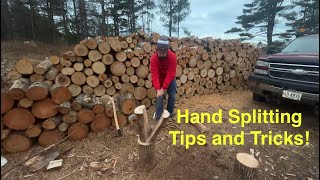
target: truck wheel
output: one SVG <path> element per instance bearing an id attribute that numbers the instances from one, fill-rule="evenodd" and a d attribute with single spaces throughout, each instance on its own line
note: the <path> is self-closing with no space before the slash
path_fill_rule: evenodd
<path id="1" fill-rule="evenodd" d="M 265 97 L 253 92 L 253 100 L 256 101 L 261 102 L 265 101 Z"/>

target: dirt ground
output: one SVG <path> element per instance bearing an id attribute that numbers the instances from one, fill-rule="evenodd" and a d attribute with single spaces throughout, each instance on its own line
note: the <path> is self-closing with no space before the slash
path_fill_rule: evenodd
<path id="1" fill-rule="evenodd" d="M 187 134 L 199 134 L 192 124 L 176 124 L 176 117 L 168 121 L 159 134 L 155 147 L 156 151 L 157 165 L 150 173 L 141 172 L 138 165 L 138 148 L 136 132 L 134 125 L 130 124 L 123 129 L 124 136 L 119 138 L 113 138 L 116 132 L 112 129 L 96 133 L 91 132 L 88 137 L 81 141 L 74 141 L 66 140 L 56 147 L 62 152 L 71 149 L 68 153 L 63 155 L 63 164 L 62 168 L 31 173 L 23 166 L 16 167 L 9 173 L 3 173 L 25 158 L 30 157 L 44 148 L 36 145 L 26 152 L 14 154 L 3 154 L 10 162 L 1 169 L 1 179 L 30 179 L 34 180 L 87 179 L 92 179 L 96 180 L 103 179 L 127 180 L 131 179 L 156 180 L 189 180 L 198 179 L 202 180 L 213 179 L 227 179 L 231 173 L 236 154 L 240 152 L 250 153 L 250 149 L 254 151 L 260 163 L 257 179 L 265 180 L 274 179 L 290 179 L 312 180 L 319 179 L 319 123 L 318 118 L 314 117 L 310 107 L 289 102 L 284 102 L 279 105 L 273 102 L 254 102 L 250 90 L 238 90 L 230 93 L 196 96 L 183 101 L 177 105 L 176 109 L 184 110 L 188 109 L 192 112 L 215 112 L 221 109 L 226 117 L 229 109 L 237 109 L 241 112 L 250 112 L 254 109 L 270 110 L 278 108 L 282 112 L 302 112 L 302 126 L 296 129 L 289 124 L 249 124 L 243 128 L 238 124 L 229 124 L 225 118 L 223 124 L 204 124 L 211 130 L 206 133 L 208 145 L 204 146 L 194 145 L 188 149 L 180 145 L 172 145 L 172 136 L 167 133 L 172 130 L 180 130 Z M 310 132 L 309 145 L 304 146 L 284 145 L 277 146 L 273 145 L 253 145 L 253 138 L 245 134 L 245 144 L 240 146 L 230 145 L 212 146 L 209 138 L 214 134 L 236 134 L 241 131 L 248 132 L 252 130 L 260 130 L 266 134 L 270 130 L 276 134 L 286 131 L 295 134 Z M 88 167 L 90 162 L 105 161 L 111 163 L 111 167 L 106 172 L 95 171 Z M 150 108 L 148 112 L 150 117 L 154 109 Z M 3 48 L 0 52 L 3 56 Z"/>

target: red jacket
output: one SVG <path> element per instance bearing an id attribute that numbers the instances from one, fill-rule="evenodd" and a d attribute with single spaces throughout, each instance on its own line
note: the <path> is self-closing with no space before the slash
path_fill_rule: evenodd
<path id="1" fill-rule="evenodd" d="M 168 50 L 168 55 L 166 59 L 164 60 L 160 60 L 157 53 L 155 53 L 151 56 L 150 69 L 152 77 L 152 81 L 153 85 L 156 90 L 162 89 L 166 90 L 171 82 L 176 76 L 177 58 L 175 54 L 170 50 Z"/>

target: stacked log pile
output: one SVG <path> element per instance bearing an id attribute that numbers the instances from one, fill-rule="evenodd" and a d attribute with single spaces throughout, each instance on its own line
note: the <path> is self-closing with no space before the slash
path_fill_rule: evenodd
<path id="1" fill-rule="evenodd" d="M 86 38 L 74 46 L 74 50 L 66 52 L 60 57 L 54 55 L 37 64 L 27 59 L 20 59 L 16 64 L 16 69 L 9 72 L 6 77 L 15 81 L 8 92 L 1 92 L 1 130 L 4 150 L 11 152 L 19 152 L 29 149 L 35 139 L 40 145 L 49 145 L 60 141 L 64 136 L 69 135 L 69 139 L 78 140 L 85 138 L 90 130 L 96 132 L 106 129 L 114 124 L 112 106 L 109 102 L 109 98 L 113 96 L 116 101 L 119 124 L 124 127 L 127 123 L 127 115 L 132 114 L 135 107 L 142 104 L 148 107 L 155 103 L 156 92 L 152 85 L 149 64 L 150 58 L 156 51 L 157 42 L 160 37 L 159 33 L 154 33 L 150 36 L 141 30 L 128 36 Z M 179 39 L 170 37 L 170 49 L 177 54 L 177 101 L 199 94 L 207 94 L 231 91 L 237 89 L 245 88 L 245 82 L 260 51 L 249 44 L 234 40 L 186 38 Z"/>

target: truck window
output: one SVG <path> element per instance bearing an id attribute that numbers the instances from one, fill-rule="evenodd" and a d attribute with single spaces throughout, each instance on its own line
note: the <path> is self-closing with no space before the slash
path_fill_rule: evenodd
<path id="1" fill-rule="evenodd" d="M 298 38 L 292 41 L 287 47 L 282 50 L 282 53 L 304 53 L 319 54 L 319 37 L 317 36 L 306 36 L 308 37 L 304 37 Z"/>

